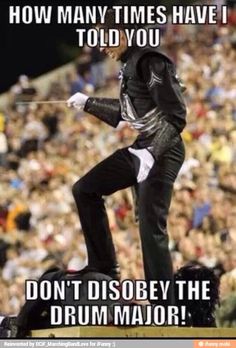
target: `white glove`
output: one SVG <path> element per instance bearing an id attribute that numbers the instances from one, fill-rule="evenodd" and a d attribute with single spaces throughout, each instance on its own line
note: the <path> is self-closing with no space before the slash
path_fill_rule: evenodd
<path id="1" fill-rule="evenodd" d="M 137 177 L 137 181 L 138 183 L 144 181 L 148 176 L 150 171 L 153 166 L 155 161 L 154 158 L 150 152 L 146 149 L 134 149 L 130 147 L 129 149 L 128 147 L 129 152 L 133 154 L 138 157 L 140 161 L 140 165 L 139 170 Z"/>
<path id="2" fill-rule="evenodd" d="M 89 98 L 88 96 L 82 93 L 78 92 L 70 97 L 67 101 L 67 106 L 70 107 L 74 107 L 78 109 L 79 110 L 83 110 L 88 98 Z"/>

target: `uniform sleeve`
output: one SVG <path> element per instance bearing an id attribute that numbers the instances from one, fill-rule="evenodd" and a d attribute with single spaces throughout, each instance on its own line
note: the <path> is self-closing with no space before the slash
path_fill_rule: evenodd
<path id="1" fill-rule="evenodd" d="M 186 108 L 185 103 L 183 97 L 183 92 L 185 88 L 182 82 L 178 76 L 175 68 L 174 64 L 170 64 L 164 56 L 156 54 L 146 54 L 141 60 L 139 64 L 139 72 L 143 81 L 145 82 L 148 89 L 151 97 L 154 102 L 160 111 L 162 111 L 165 116 L 165 119 L 172 124 L 181 132 L 186 124 Z"/>
<path id="2" fill-rule="evenodd" d="M 147 86 L 151 96 L 157 107 L 161 110 L 163 110 L 160 103 L 159 90 L 163 87 L 166 70 L 166 65 L 165 58 L 155 55 L 157 56 L 148 56 L 144 57 L 140 63 L 140 71 L 142 79 L 144 80 Z M 149 150 L 157 161 L 162 155 L 171 148 L 177 144 L 180 140 L 179 133 L 176 127 L 169 121 L 167 117 L 162 117 L 158 122 L 158 126 L 154 137 L 150 145 Z"/>
<path id="3" fill-rule="evenodd" d="M 84 110 L 85 111 L 95 116 L 99 119 L 106 123 L 115 128 L 119 123 L 121 120 L 121 115 L 120 104 L 119 99 L 105 98 L 101 98 L 89 97 L 85 105 Z"/>
<path id="4" fill-rule="evenodd" d="M 141 77 L 145 82 L 147 86 L 151 96 L 156 105 L 161 109 L 158 88 L 163 85 L 165 72 L 166 67 L 165 60 L 163 57 L 156 55 L 145 55 L 141 60 L 141 61 L 139 65 L 139 72 L 141 76 Z"/>

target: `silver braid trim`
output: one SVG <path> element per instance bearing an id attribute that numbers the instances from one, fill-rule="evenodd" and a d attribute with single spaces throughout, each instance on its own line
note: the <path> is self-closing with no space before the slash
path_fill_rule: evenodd
<path id="1" fill-rule="evenodd" d="M 164 114 L 156 107 L 151 110 L 145 114 L 142 118 L 139 118 L 130 99 L 130 98 L 127 94 L 123 93 L 121 96 L 121 111 L 122 119 L 128 122 L 132 128 L 136 129 L 139 132 L 143 134 L 147 134 L 148 136 L 154 134 L 160 125 L 160 120 L 163 118 Z"/>

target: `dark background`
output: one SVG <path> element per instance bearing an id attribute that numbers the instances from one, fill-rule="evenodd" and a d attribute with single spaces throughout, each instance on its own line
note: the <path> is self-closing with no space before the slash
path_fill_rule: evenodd
<path id="1" fill-rule="evenodd" d="M 22 6 L 31 5 L 46 5 L 69 5 L 79 6 L 86 5 L 107 5 L 109 6 L 122 4 L 143 5 L 144 1 L 111 1 L 113 0 L 96 2 L 87 0 L 47 1 L 38 2 L 32 1 L 10 1 L 0 0 L 0 89 L 0 93 L 5 91 L 16 82 L 17 78 L 20 74 L 25 74 L 34 77 L 46 72 L 71 60 L 78 55 L 80 49 L 76 46 L 77 40 L 77 36 L 75 29 L 79 27 L 78 25 L 56 25 L 56 18 L 51 25 L 38 25 L 34 24 L 26 25 L 10 25 L 8 22 L 8 9 L 10 5 Z M 145 4 L 163 5 L 168 6 L 181 4 L 186 5 L 195 1 L 193 0 L 169 0 L 152 1 L 148 0 Z M 236 0 L 228 0 L 231 5 L 235 4 Z"/>

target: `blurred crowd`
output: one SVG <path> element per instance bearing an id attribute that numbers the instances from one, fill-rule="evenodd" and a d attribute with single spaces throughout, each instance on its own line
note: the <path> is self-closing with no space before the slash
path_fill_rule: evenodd
<path id="1" fill-rule="evenodd" d="M 24 301 L 24 280 L 37 278 L 48 268 L 56 265 L 75 270 L 83 268 L 86 264 L 86 248 L 71 191 L 72 184 L 97 163 L 118 148 L 130 144 L 136 135 L 125 122 L 113 130 L 90 115 L 67 108 L 66 104 L 19 105 L 14 102 L 21 100 L 37 100 L 42 97 L 26 76 L 21 76 L 16 86 L 11 89 L 8 107 L 0 111 L 0 272 L 0 314 L 16 314 Z M 176 62 L 179 74 L 187 87 L 185 94 L 188 110 L 188 124 L 182 135 L 186 146 L 186 158 L 176 183 L 168 221 L 170 245 L 175 271 L 189 261 L 197 261 L 213 269 L 220 278 L 220 295 L 222 301 L 236 291 L 236 96 L 236 48 L 235 23 L 225 26 L 179 26 L 167 28 L 162 39 L 163 46 Z M 74 71 L 51 84 L 45 100 L 64 100 L 77 91 L 111 97 L 118 96 L 117 65 L 113 65 L 96 51 L 85 48 L 78 60 Z M 138 227 L 134 217 L 132 191 L 126 190 L 105 198 L 111 228 L 121 268 L 122 278 L 143 279 L 143 272 Z"/>

